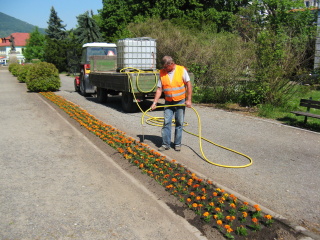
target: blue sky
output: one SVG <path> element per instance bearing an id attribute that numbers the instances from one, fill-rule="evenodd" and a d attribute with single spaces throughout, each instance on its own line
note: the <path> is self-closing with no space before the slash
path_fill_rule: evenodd
<path id="1" fill-rule="evenodd" d="M 77 23 L 76 17 L 84 12 L 92 10 L 94 14 L 98 14 L 98 10 L 102 9 L 102 0 L 7 0 L 5 1 L 1 1 L 0 8 L 0 12 L 28 23 L 37 26 L 41 28 L 47 28 L 48 24 L 47 23 L 49 19 L 51 6 L 53 6 L 63 24 L 67 24 L 66 29 L 69 30 L 76 27 Z"/>

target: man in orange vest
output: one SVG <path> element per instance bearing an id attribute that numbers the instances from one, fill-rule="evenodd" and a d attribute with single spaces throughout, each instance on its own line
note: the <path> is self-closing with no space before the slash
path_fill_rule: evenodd
<path id="1" fill-rule="evenodd" d="M 181 151 L 181 145 L 183 125 L 184 121 L 185 107 L 191 107 L 192 103 L 192 87 L 189 75 L 185 67 L 175 64 L 171 56 L 164 56 L 162 60 L 163 67 L 160 71 L 160 78 L 158 82 L 158 87 L 156 91 L 154 100 L 151 106 L 151 110 L 155 110 L 157 103 L 163 92 L 165 97 L 165 105 L 176 105 L 183 104 L 186 106 L 169 106 L 164 108 L 164 122 L 161 133 L 162 133 L 162 146 L 157 150 L 162 151 L 169 150 L 171 143 L 171 127 L 172 123 L 173 115 L 175 115 L 175 124 L 174 147 L 176 151 Z"/>

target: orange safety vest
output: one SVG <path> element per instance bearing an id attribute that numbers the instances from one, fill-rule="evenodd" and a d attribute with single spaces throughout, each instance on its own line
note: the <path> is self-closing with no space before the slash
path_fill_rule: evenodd
<path id="1" fill-rule="evenodd" d="M 166 71 L 163 69 L 160 70 L 160 77 L 162 85 L 162 89 L 164 93 L 166 102 L 167 101 L 179 101 L 186 98 L 186 90 L 184 80 L 183 82 L 184 67 L 176 64 L 175 69 L 174 75 L 171 83 L 170 79 Z"/>

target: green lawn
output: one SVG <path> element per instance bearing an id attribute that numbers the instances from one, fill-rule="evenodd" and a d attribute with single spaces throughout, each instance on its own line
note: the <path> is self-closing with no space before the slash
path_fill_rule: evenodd
<path id="1" fill-rule="evenodd" d="M 294 111 L 306 111 L 306 107 L 299 107 L 300 99 L 304 98 L 305 99 L 309 99 L 311 96 L 313 100 L 320 101 L 320 90 L 313 90 L 306 93 L 297 94 L 290 100 L 286 106 L 282 107 L 276 107 L 269 105 L 264 105 L 259 108 L 258 115 L 264 117 L 268 118 L 275 119 L 289 125 L 303 128 L 308 129 L 314 131 L 320 132 L 320 119 L 313 118 L 309 117 L 306 124 L 304 124 L 304 116 L 297 116 L 289 112 Z M 320 115 L 320 109 L 310 109 L 310 112 L 316 114 Z"/>

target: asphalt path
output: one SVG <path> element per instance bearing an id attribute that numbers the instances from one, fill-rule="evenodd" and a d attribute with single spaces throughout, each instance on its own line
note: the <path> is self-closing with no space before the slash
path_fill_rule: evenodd
<path id="1" fill-rule="evenodd" d="M 6 68 L 0 67 L 0 200 L 0 239 L 5 240 L 22 239 L 26 240 L 45 239 L 108 239 L 112 240 L 167 239 L 205 239 L 198 230 L 191 226 L 187 221 L 173 213 L 170 208 L 161 201 L 140 182 L 121 168 L 107 153 L 100 148 L 88 137 L 64 117 L 38 93 L 28 93 L 25 84 L 19 82 L 8 72 Z M 87 100 L 75 94 L 82 101 L 87 104 Z M 223 239 L 218 232 L 215 239 Z M 72 93 L 63 90 L 59 93 Z"/>
<path id="2" fill-rule="evenodd" d="M 204 160 L 200 151 L 198 138 L 188 134 L 184 133 L 182 151 L 178 153 L 172 149 L 164 153 L 169 157 L 183 164 L 201 176 L 212 180 L 220 186 L 235 193 L 253 203 L 261 204 L 262 208 L 272 212 L 280 218 L 284 217 L 291 222 L 307 228 L 318 235 L 320 231 L 320 133 L 305 130 L 284 125 L 277 121 L 247 116 L 242 114 L 220 110 L 194 104 L 193 106 L 201 116 L 202 136 L 218 144 L 250 156 L 253 160 L 253 164 L 245 168 L 226 168 L 213 165 Z M 97 118 L 125 132 L 136 139 L 143 140 L 147 144 L 156 149 L 161 145 L 160 128 L 146 124 L 141 125 L 141 113 L 124 113 L 121 108 L 120 97 L 109 97 L 107 104 L 98 104 L 94 97 L 84 97 L 74 91 L 73 78 L 61 75 L 62 85 L 61 90 L 57 94 L 79 105 Z M 237 154 L 203 142 L 203 150 L 207 158 L 213 162 L 225 165 L 245 165 L 249 163 L 247 159 Z M 187 130 L 196 133 L 198 132 L 198 121 L 197 116 L 191 109 L 187 109 L 186 114 Z M 159 109 L 148 114 L 161 117 L 164 109 Z M 152 102 L 147 102 L 142 105 L 144 110 L 150 106 Z"/>

